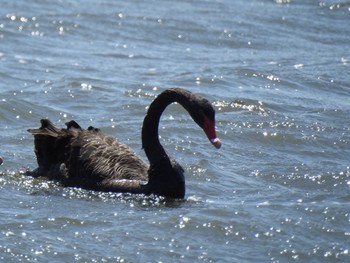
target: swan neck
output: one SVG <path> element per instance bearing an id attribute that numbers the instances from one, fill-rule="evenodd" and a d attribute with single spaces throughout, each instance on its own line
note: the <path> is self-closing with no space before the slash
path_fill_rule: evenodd
<path id="1" fill-rule="evenodd" d="M 158 132 L 159 122 L 162 114 L 167 106 L 174 102 L 178 102 L 181 104 L 182 100 L 180 95 L 174 90 L 167 90 L 159 95 L 150 105 L 146 115 L 144 119 L 142 130 L 142 145 L 147 157 L 151 164 L 154 164 L 164 159 L 169 159 L 164 149 L 159 141 L 159 136 Z"/>

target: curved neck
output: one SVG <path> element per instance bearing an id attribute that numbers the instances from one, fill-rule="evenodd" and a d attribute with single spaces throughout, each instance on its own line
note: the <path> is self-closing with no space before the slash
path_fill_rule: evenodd
<path id="1" fill-rule="evenodd" d="M 160 118 L 163 112 L 167 106 L 174 102 L 178 102 L 180 104 L 186 109 L 188 110 L 187 104 L 188 99 L 185 99 L 190 95 L 185 93 L 180 92 L 176 89 L 169 89 L 160 94 L 150 105 L 146 115 L 144 119 L 142 130 L 142 146 L 150 163 L 150 164 L 154 164 L 165 158 L 169 158 L 168 157 L 164 149 L 159 142 L 159 138 L 158 129 Z"/>

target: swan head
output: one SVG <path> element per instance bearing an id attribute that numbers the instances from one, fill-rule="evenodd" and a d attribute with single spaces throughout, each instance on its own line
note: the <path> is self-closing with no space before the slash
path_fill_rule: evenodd
<path id="1" fill-rule="evenodd" d="M 202 128 L 206 135 L 209 140 L 214 147 L 218 149 L 220 148 L 222 144 L 216 133 L 215 118 L 215 111 L 211 103 L 206 99 L 200 96 L 196 96 L 196 98 L 192 103 L 190 114 L 196 123 Z"/>

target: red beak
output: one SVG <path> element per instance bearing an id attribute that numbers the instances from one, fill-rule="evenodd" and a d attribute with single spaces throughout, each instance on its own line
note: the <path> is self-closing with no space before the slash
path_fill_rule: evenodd
<path id="1" fill-rule="evenodd" d="M 204 125 L 203 124 L 203 129 L 211 143 L 218 149 L 222 146 L 220 139 L 217 137 L 215 129 L 215 123 L 207 118 L 205 118 Z"/>

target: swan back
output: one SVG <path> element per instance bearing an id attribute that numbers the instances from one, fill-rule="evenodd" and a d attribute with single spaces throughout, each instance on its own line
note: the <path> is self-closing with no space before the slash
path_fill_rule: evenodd
<path id="1" fill-rule="evenodd" d="M 35 151 L 39 167 L 34 172 L 34 176 L 43 176 L 61 181 L 66 185 L 78 186 L 90 188 L 104 180 L 147 180 L 147 175 L 148 165 L 141 159 L 127 146 L 101 132 L 100 130 L 93 127 L 87 129 L 83 129 L 74 121 L 69 122 L 66 129 L 60 129 L 56 127 L 46 118 L 41 121 L 42 126 L 38 129 L 30 129 L 29 132 L 33 134 L 35 143 Z"/>

